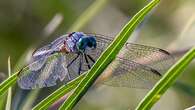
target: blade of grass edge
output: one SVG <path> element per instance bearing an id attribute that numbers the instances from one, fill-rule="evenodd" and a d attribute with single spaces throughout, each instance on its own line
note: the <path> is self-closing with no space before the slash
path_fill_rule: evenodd
<path id="1" fill-rule="evenodd" d="M 195 105 L 190 107 L 189 107 L 183 110 L 194 110 L 195 109 Z"/>
<path id="2" fill-rule="evenodd" d="M 68 30 L 68 32 L 77 31 L 78 31 L 86 25 L 91 19 L 92 18 L 97 14 L 95 13 L 97 13 L 105 6 L 108 1 L 109 0 L 97 0 L 91 4 L 79 17 Z"/>
<path id="3" fill-rule="evenodd" d="M 195 57 L 195 49 L 194 47 L 188 51 L 177 63 L 173 65 L 161 79 L 157 83 L 153 88 L 143 99 L 139 104 L 136 109 L 137 110 L 149 110 L 160 98 L 163 94 L 173 83 L 181 73 Z"/>
<path id="4" fill-rule="evenodd" d="M 43 100 L 32 109 L 35 110 L 44 110 L 48 108 L 51 104 L 56 101 L 67 93 L 71 91 L 72 90 L 77 87 L 78 83 L 82 80 L 85 75 L 85 73 L 81 75 L 74 80 L 73 80 L 65 85 L 61 87 L 53 93 Z"/>
<path id="5" fill-rule="evenodd" d="M 118 53 L 134 30 L 138 24 L 142 21 L 144 17 L 152 8 L 158 4 L 160 0 L 154 0 L 151 2 L 136 14 L 126 25 L 117 36 L 115 39 L 103 53 L 90 70 L 87 74 L 82 80 L 79 84 L 76 89 L 73 93 L 65 102 L 60 108 L 60 110 L 71 110 L 77 103 L 86 92 L 88 89 L 93 83 L 97 78 L 103 71 L 114 59 Z"/>
<path id="6" fill-rule="evenodd" d="M 11 110 L 11 106 L 12 96 L 11 98 L 12 94 L 12 90 L 11 86 L 8 90 L 7 100 L 6 105 L 6 106 L 5 110 Z M 11 74 L 11 64 L 10 57 L 8 57 L 8 75 L 10 78 Z"/>
<path id="7" fill-rule="evenodd" d="M 17 76 L 18 72 L 15 73 L 7 79 L 0 84 L 0 96 L 2 96 L 8 89 L 8 88 L 14 84 L 15 84 L 15 83 L 17 80 Z"/>

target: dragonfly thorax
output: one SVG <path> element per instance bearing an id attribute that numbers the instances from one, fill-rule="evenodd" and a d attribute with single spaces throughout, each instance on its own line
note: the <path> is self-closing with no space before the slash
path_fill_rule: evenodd
<path id="1" fill-rule="evenodd" d="M 83 32 L 73 32 L 71 33 L 67 36 L 65 42 L 64 40 L 64 45 L 62 49 L 60 50 L 66 50 L 67 53 L 71 52 L 72 53 L 80 53 L 80 52 L 82 53 L 90 49 L 92 49 L 96 48 L 96 38 L 93 36 L 84 34 Z"/>

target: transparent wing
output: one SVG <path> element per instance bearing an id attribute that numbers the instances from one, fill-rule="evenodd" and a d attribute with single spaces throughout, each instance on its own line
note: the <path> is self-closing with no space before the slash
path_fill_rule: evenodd
<path id="1" fill-rule="evenodd" d="M 81 74 L 85 72 L 91 68 L 94 63 L 86 54 L 86 56 L 83 54 L 77 55 L 79 54 L 70 53 L 66 55 L 66 60 L 67 58 L 66 62 L 69 75 L 69 80 L 75 79 L 77 77 Z"/>
<path id="2" fill-rule="evenodd" d="M 104 72 L 106 74 L 110 74 L 111 72 L 111 77 L 107 80 L 103 83 L 105 84 L 115 86 L 133 87 L 142 88 L 148 88 L 152 86 L 163 74 L 174 62 L 174 58 L 167 52 L 161 49 L 153 47 L 142 45 L 130 43 L 126 43 L 126 44 L 119 54 L 115 61 L 108 67 L 111 67 Z M 95 58 L 93 59 L 97 59 L 105 49 L 112 41 L 112 40 L 104 36 L 100 35 L 93 35 L 96 36 L 97 44 L 97 49 L 86 53 Z"/>
<path id="3" fill-rule="evenodd" d="M 109 66 L 107 70 L 110 70 L 108 71 L 104 71 L 103 75 L 106 75 L 106 78 L 103 78 L 106 80 L 101 81 L 101 83 L 106 85 L 120 87 L 138 88 L 150 88 L 159 80 L 161 76 L 159 72 L 147 66 L 142 65 L 135 62 L 119 58 L 116 58 Z"/>
<path id="4" fill-rule="evenodd" d="M 30 89 L 39 88 L 48 87 L 56 85 L 56 81 L 58 80 L 62 81 L 67 76 L 68 72 L 67 68 L 66 67 L 66 63 L 65 65 L 66 60 L 63 54 L 59 53 L 51 55 L 49 57 L 42 59 L 40 59 L 32 63 L 23 69 L 21 71 L 19 75 L 18 83 L 21 88 L 26 89 Z"/>
<path id="5" fill-rule="evenodd" d="M 105 36 L 100 35 L 88 34 L 90 36 L 95 36 L 96 38 L 96 42 L 97 44 L 96 49 L 92 50 L 90 50 L 86 51 L 86 54 L 90 55 L 95 61 L 99 58 L 102 53 L 108 46 L 112 41 L 113 40 L 109 39 Z"/>
<path id="6" fill-rule="evenodd" d="M 58 51 L 61 46 L 63 45 L 67 35 L 63 35 L 65 36 L 62 36 L 58 38 L 49 44 L 38 49 L 36 49 L 33 53 L 32 58 L 31 62 L 32 60 L 32 62 L 40 59 L 44 57 L 50 56 L 52 54 L 56 51 Z"/>
<path id="7" fill-rule="evenodd" d="M 169 53 L 166 51 L 159 48 L 137 44 L 131 43 L 126 43 L 125 45 L 119 53 L 118 57 L 123 59 L 127 59 L 131 61 L 133 61 L 140 64 L 145 65 L 158 71 L 162 74 L 166 71 L 167 71 L 169 67 L 174 64 L 175 61 L 173 56 Z M 96 36 L 97 44 L 97 50 L 91 51 L 87 53 L 92 55 L 93 56 L 97 59 L 105 49 L 112 41 L 110 38 L 102 35 L 93 35 Z"/>
<path id="8" fill-rule="evenodd" d="M 174 63 L 175 62 L 174 58 L 171 54 L 166 51 L 159 48 L 152 47 L 143 45 L 128 43 L 127 43 L 123 49 L 123 52 L 120 53 L 119 56 L 120 57 L 124 59 L 127 59 L 143 65 L 145 65 L 156 70 L 162 74 L 166 72 Z"/>
<path id="9" fill-rule="evenodd" d="M 69 35 L 67 34 L 66 34 L 62 36 L 57 38 L 57 39 L 52 42 L 51 43 L 51 47 L 52 49 L 59 48 L 62 44 L 63 46 L 65 39 L 66 41 L 66 37 Z"/>
<path id="10" fill-rule="evenodd" d="M 65 56 L 66 58 L 67 67 L 69 75 L 69 79 L 71 80 L 79 76 L 78 71 L 79 71 L 79 67 L 80 57 L 78 54 L 72 53 L 70 53 Z"/>
<path id="11" fill-rule="evenodd" d="M 51 44 L 49 44 L 41 48 L 37 49 L 33 52 L 31 62 L 35 61 L 49 55 L 50 54 L 48 54 L 51 49 Z"/>

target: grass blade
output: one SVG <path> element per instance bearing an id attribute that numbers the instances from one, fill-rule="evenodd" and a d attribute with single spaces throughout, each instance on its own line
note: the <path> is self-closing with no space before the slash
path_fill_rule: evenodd
<path id="1" fill-rule="evenodd" d="M 19 72 L 17 72 L 15 73 L 7 79 L 0 84 L 0 96 L 1 96 L 7 91 L 9 87 L 15 84 L 17 80 L 17 73 Z"/>
<path id="2" fill-rule="evenodd" d="M 160 98 L 163 94 L 173 83 L 176 79 L 187 66 L 195 57 L 195 48 L 193 48 L 187 52 L 176 64 L 171 67 L 163 77 L 153 88 L 145 97 L 140 103 L 136 109 L 137 110 L 149 110 Z"/>
<path id="3" fill-rule="evenodd" d="M 78 83 L 82 80 L 85 75 L 85 73 L 79 76 L 79 77 L 63 86 L 57 90 L 53 93 L 43 100 L 32 109 L 35 110 L 44 110 L 48 109 L 51 104 L 52 104 L 67 93 L 71 91 L 72 90 L 77 87 Z"/>
<path id="4" fill-rule="evenodd" d="M 1 98 L 0 103 L 0 110 L 4 110 L 6 103 L 6 98 L 7 98 L 6 94 L 0 97 Z"/>
<path id="5" fill-rule="evenodd" d="M 160 0 L 154 0 L 151 2 L 136 14 L 126 25 L 117 36 L 115 39 L 103 53 L 91 69 L 79 84 L 75 91 L 74 92 L 60 108 L 60 110 L 71 110 L 77 103 L 86 92 L 88 89 L 98 77 L 110 63 L 114 60 L 116 56 L 128 39 L 129 37 L 135 29 L 137 25 L 141 22 L 147 13 L 150 12 L 151 9 L 158 4 Z"/>
<path id="6" fill-rule="evenodd" d="M 4 110 L 11 110 L 11 105 L 12 97 L 11 99 L 12 94 L 12 90 L 11 86 L 8 90 L 7 101 L 6 105 L 6 109 Z M 10 57 L 8 57 L 8 75 L 11 76 L 11 64 Z"/>
<path id="7" fill-rule="evenodd" d="M 195 108 L 195 106 L 190 107 L 183 110 L 194 110 Z"/>
<path id="8" fill-rule="evenodd" d="M 92 17 L 96 15 L 96 13 L 97 13 L 105 6 L 108 1 L 109 0 L 97 0 L 91 5 L 89 5 L 91 6 L 87 8 L 86 11 L 85 10 L 74 23 L 69 29 L 68 32 L 77 31 L 78 31 L 90 21 Z"/>

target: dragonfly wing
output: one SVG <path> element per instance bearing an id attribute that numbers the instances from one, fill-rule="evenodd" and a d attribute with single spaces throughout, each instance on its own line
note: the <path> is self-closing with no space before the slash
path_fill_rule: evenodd
<path id="1" fill-rule="evenodd" d="M 69 79 L 71 80 L 77 77 L 78 77 L 78 73 L 79 67 L 80 57 L 82 56 L 77 56 L 79 55 L 72 53 L 68 53 L 70 54 L 66 54 L 65 58 L 66 56 L 66 62 L 69 75 Z M 71 63 L 72 61 L 72 65 Z"/>
<path id="2" fill-rule="evenodd" d="M 64 45 L 64 41 L 65 41 L 67 35 L 63 35 L 65 36 L 62 36 L 58 38 L 49 44 L 38 49 L 34 51 L 32 57 L 33 55 L 31 62 L 32 60 L 32 62 L 42 58 L 45 57 L 46 57 L 52 54 L 56 51 L 59 51 L 62 46 Z"/>
<path id="3" fill-rule="evenodd" d="M 147 66 L 152 68 L 158 71 L 162 74 L 166 72 L 175 62 L 174 58 L 171 54 L 166 51 L 162 49 L 149 46 L 141 45 L 140 44 L 126 43 L 125 48 L 123 48 L 123 52 L 121 52 L 118 56 L 124 59 L 126 59 L 131 60 L 135 62 L 143 65 L 147 65 Z"/>
<path id="4" fill-rule="evenodd" d="M 86 54 L 90 55 L 95 61 L 99 58 L 102 53 L 109 45 L 112 41 L 112 40 L 107 37 L 107 39 L 105 36 L 92 34 L 87 34 L 90 36 L 95 36 L 97 45 L 96 44 L 96 49 L 92 50 L 90 50 L 86 51 Z"/>
<path id="5" fill-rule="evenodd" d="M 77 77 L 81 74 L 85 72 L 90 69 L 90 67 L 95 63 L 93 62 L 92 62 L 88 57 L 86 62 L 86 60 L 84 54 L 82 55 L 81 53 L 80 55 L 72 53 L 70 53 L 66 55 L 66 60 L 67 58 L 66 64 L 70 66 L 67 66 L 68 71 L 69 75 L 69 80 L 75 79 Z M 88 61 L 88 64 L 87 62 Z"/>
<path id="6" fill-rule="evenodd" d="M 169 53 L 164 50 L 157 48 L 149 46 L 142 45 L 130 43 L 126 43 L 124 47 L 122 49 L 117 57 L 109 67 L 111 67 L 112 68 L 106 70 L 104 73 L 112 73 L 110 78 L 107 79 L 109 80 L 104 81 L 104 84 L 115 86 L 131 87 L 142 88 L 148 88 L 152 87 L 152 85 L 156 83 L 163 74 L 174 62 L 174 58 Z M 88 52 L 89 55 L 94 57 L 94 59 L 97 59 L 105 49 L 113 40 L 108 37 L 107 37 L 100 35 L 94 35 L 96 38 L 97 42 L 97 46 L 96 50 Z"/>
<path id="7" fill-rule="evenodd" d="M 64 35 L 58 38 L 52 42 L 51 43 L 51 48 L 54 49 L 61 47 L 63 44 L 64 46 L 64 41 L 65 41 L 67 36 L 69 35 L 67 34 Z"/>
<path id="8" fill-rule="evenodd" d="M 31 62 L 35 61 L 39 59 L 43 58 L 49 55 L 49 54 L 48 53 L 51 48 L 51 44 L 47 44 L 49 45 L 44 46 L 41 48 L 35 50 L 32 55 L 32 59 Z M 48 55 L 47 55 L 47 54 L 48 54 Z"/>
<path id="9" fill-rule="evenodd" d="M 66 77 L 68 73 L 65 62 L 66 62 L 66 60 L 63 54 L 59 53 L 51 55 L 50 56 L 46 58 L 46 60 L 41 59 L 43 63 L 43 61 L 44 61 L 43 65 L 38 69 L 34 68 L 39 65 L 36 65 L 41 63 L 36 63 L 40 60 L 38 60 L 32 63 L 23 69 L 21 71 L 19 75 L 18 83 L 21 88 L 26 89 L 32 89 L 37 88 L 50 87 L 56 85 L 56 81 L 58 80 L 62 81 Z"/>
<path id="10" fill-rule="evenodd" d="M 117 57 L 130 60 L 140 64 L 145 65 L 149 67 L 159 71 L 161 74 L 165 73 L 168 69 L 169 68 L 175 63 L 175 59 L 174 58 L 171 54 L 166 51 L 159 48 L 137 44 L 131 43 L 126 43 L 124 47 L 122 48 Z M 94 51 L 89 52 L 89 54 L 93 54 L 96 58 L 97 59 L 106 48 L 106 47 L 114 40 L 109 37 L 101 35 L 96 35 L 88 34 L 91 36 L 95 36 L 97 41 L 97 49 Z"/>
<path id="11" fill-rule="evenodd" d="M 109 71 L 104 71 L 103 76 L 107 76 L 103 78 L 107 80 L 103 80 L 102 83 L 103 84 L 111 86 L 121 87 L 138 88 L 142 88 L 144 89 L 151 88 L 160 78 L 161 77 L 159 72 L 149 67 L 139 64 L 135 62 L 124 59 L 118 58 L 116 58 L 109 66 L 107 70 Z"/>

